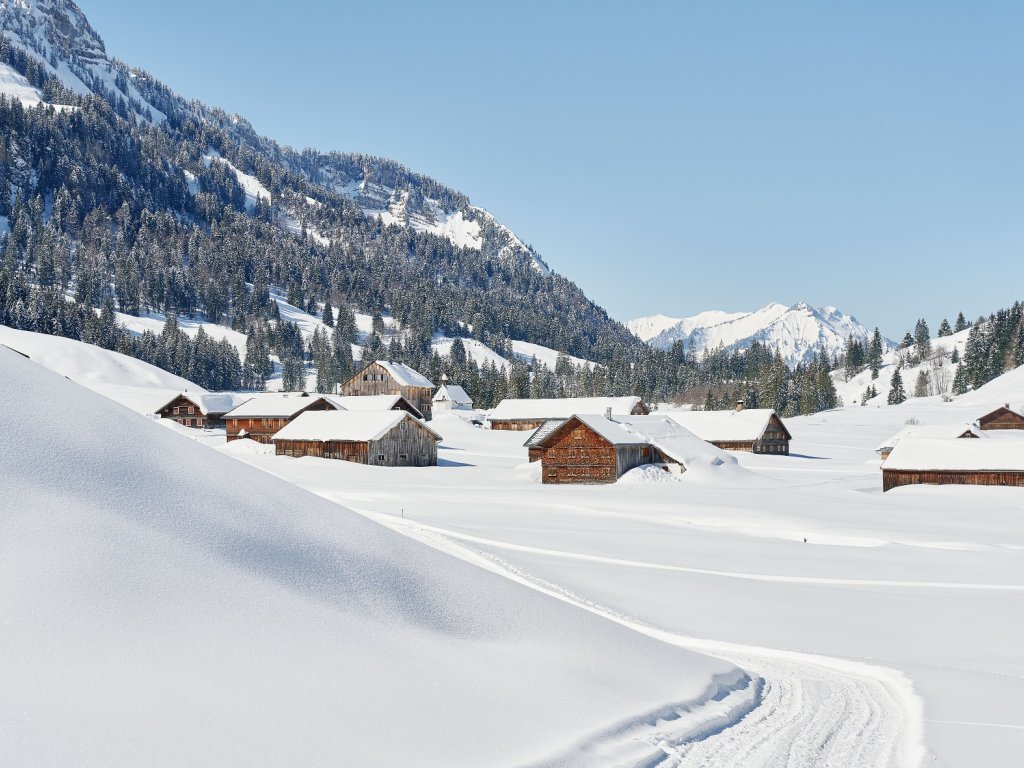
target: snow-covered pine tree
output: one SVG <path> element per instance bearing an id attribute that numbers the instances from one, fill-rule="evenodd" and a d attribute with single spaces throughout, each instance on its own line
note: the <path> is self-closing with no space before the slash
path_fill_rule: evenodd
<path id="1" fill-rule="evenodd" d="M 899 367 L 897 367 L 893 374 L 890 384 L 890 389 L 887 400 L 888 404 L 893 405 L 904 403 L 907 397 Z"/>
<path id="2" fill-rule="evenodd" d="M 919 372 L 915 383 L 914 394 L 915 398 L 927 397 L 929 393 L 929 378 L 926 370 L 922 368 Z"/>
<path id="3" fill-rule="evenodd" d="M 944 318 L 941 322 L 938 331 L 938 337 L 945 337 L 949 336 L 953 334 L 953 330 L 948 320 Z"/>

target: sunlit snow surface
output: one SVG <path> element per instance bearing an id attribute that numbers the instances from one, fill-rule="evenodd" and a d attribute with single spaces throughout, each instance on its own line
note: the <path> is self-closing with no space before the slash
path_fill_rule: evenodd
<path id="1" fill-rule="evenodd" d="M 674 646 L 710 655 L 748 671 L 754 689 L 720 677 L 720 690 L 694 707 L 641 708 L 621 717 L 596 717 L 560 731 L 561 739 L 532 741 L 517 721 L 520 751 L 499 760 L 474 760 L 487 716 L 477 696 L 495 681 L 458 640 L 416 637 L 415 646 L 437 655 L 430 669 L 458 670 L 452 707 L 461 712 L 475 706 L 476 729 L 451 731 L 468 742 L 452 764 L 639 764 L 637 751 L 656 743 L 667 765 L 748 766 L 1013 766 L 1024 747 L 1024 490 L 999 488 L 911 487 L 882 494 L 876 446 L 911 420 L 924 424 L 968 422 L 1006 401 L 1019 408 L 1024 400 L 1024 367 L 948 404 L 935 396 L 892 407 L 854 407 L 786 421 L 794 436 L 791 457 L 736 454 L 746 472 L 721 480 L 705 471 L 666 481 L 645 470 L 614 486 L 543 486 L 522 445 L 525 434 L 480 430 L 451 414 L 430 422 L 443 436 L 437 468 L 385 469 L 325 460 L 276 457 L 252 445 L 223 443 L 223 436 L 159 424 L 174 438 L 173 465 L 190 477 L 194 459 L 219 474 L 229 472 L 219 458 L 250 464 L 463 560 Z M 212 597 L 186 606 L 212 632 L 228 632 L 204 657 L 228 668 L 212 676 L 216 705 L 254 708 L 283 682 L 267 672 L 251 684 L 260 696 L 231 702 L 218 697 L 240 664 L 233 657 L 262 658 L 265 615 L 253 607 L 270 598 L 262 588 L 237 606 L 215 583 L 201 582 Z M 123 571 L 110 565 L 107 583 L 92 571 L 55 591 L 45 578 L 37 586 L 18 581 L 34 605 L 30 628 L 58 626 L 54 614 L 81 599 L 84 585 L 122 583 Z M 293 706 L 310 658 L 329 670 L 333 657 L 309 650 L 315 635 L 286 643 L 288 703 Z M 317 541 L 349 541 L 350 533 L 322 529 L 312 499 L 290 500 L 287 520 Z M 365 728 L 403 743 L 413 737 L 400 713 L 381 714 L 381 690 L 365 696 L 380 719 Z M 122 645 L 147 634 L 189 649 L 180 637 L 116 614 Z M 514 686 L 503 713 L 544 706 L 566 678 L 557 672 L 535 703 L 526 703 Z M 589 676 L 628 673 L 647 651 L 589 667 Z M 298 711 L 319 740 L 329 725 L 309 694 Z M 268 514 L 256 492 L 229 530 L 242 530 Z M 78 637 L 109 639 L 109 629 L 87 623 L 76 607 L 70 619 Z M 95 562 L 80 555 L 58 530 L 62 563 Z M 49 466 L 35 483 L 68 494 Z M 125 429 L 120 418 L 90 401 L 89 410 Z M 289 609 L 283 615 L 308 627 L 309 615 Z M 224 625 L 255 634 L 256 640 L 239 641 Z M 464 658 L 460 667 L 444 649 L 454 642 Z M 403 660 L 400 670 L 418 684 L 424 679 Z M 165 558 L 167 553 L 143 537 L 139 546 Z M 351 629 L 325 621 L 319 625 L 341 636 Z M 116 538 L 121 563 L 134 549 Z M 34 700 L 41 707 L 54 690 L 45 686 Z M 1 565 L 20 575 L 26 559 Z M 440 755 L 431 741 L 419 758 Z M 138 462 L 140 437 L 135 436 L 132 461 Z M 697 661 L 685 661 L 686 670 L 703 669 Z M 395 642 L 413 648 L 403 631 Z M 564 617 L 548 628 L 560 635 Z M 108 445 L 106 433 L 89 446 Z M 285 610 L 272 600 L 267 612 Z M 33 634 L 33 651 L 45 645 Z"/>

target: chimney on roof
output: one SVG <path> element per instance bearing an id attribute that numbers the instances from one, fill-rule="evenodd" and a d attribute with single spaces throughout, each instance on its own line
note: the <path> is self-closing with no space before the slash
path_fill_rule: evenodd
<path id="1" fill-rule="evenodd" d="M 736 401 L 735 408 L 736 412 L 742 412 L 745 408 L 745 403 L 742 399 Z"/>
<path id="2" fill-rule="evenodd" d="M 606 419 L 611 420 L 612 420 L 612 408 L 608 406 L 605 410 L 605 415 Z"/>

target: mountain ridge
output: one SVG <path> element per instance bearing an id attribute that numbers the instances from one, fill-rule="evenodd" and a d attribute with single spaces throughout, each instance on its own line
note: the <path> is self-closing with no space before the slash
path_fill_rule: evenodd
<path id="1" fill-rule="evenodd" d="M 752 312 L 706 311 L 690 317 L 676 318 L 664 315 L 655 315 L 636 318 L 625 323 L 626 327 L 640 339 L 656 349 L 668 349 L 677 343 L 684 343 L 692 354 L 698 354 L 721 347 L 727 351 L 748 349 L 754 341 L 779 351 L 790 366 L 809 361 L 823 348 L 831 355 L 843 353 L 849 336 L 864 342 L 871 332 L 855 318 L 831 306 L 816 308 L 801 300 L 791 307 L 774 301 Z"/>

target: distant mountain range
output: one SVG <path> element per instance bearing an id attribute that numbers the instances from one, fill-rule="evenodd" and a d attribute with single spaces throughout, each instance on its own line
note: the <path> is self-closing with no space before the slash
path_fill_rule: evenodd
<path id="1" fill-rule="evenodd" d="M 658 314 L 634 319 L 626 323 L 627 328 L 640 339 L 657 349 L 667 349 L 677 342 L 683 342 L 689 351 L 699 354 L 705 350 L 718 348 L 746 350 L 755 341 L 779 351 L 790 366 L 810 360 L 822 347 L 832 354 L 844 351 L 849 337 L 866 340 L 871 331 L 852 316 L 843 313 L 833 306 L 815 308 L 804 302 L 789 306 L 773 302 L 753 312 L 730 312 L 711 310 L 690 317 L 678 318 Z"/>

